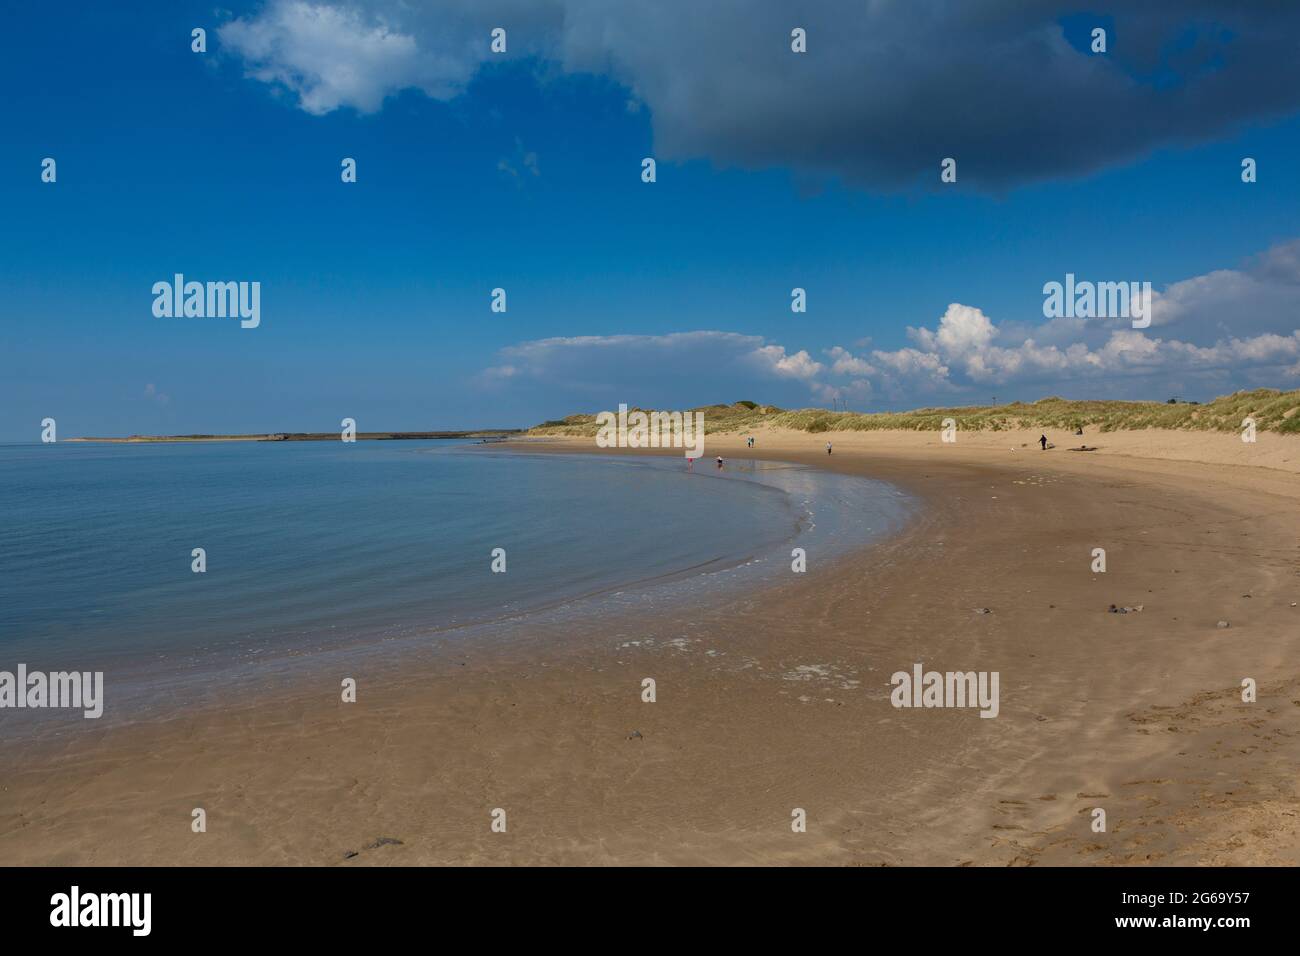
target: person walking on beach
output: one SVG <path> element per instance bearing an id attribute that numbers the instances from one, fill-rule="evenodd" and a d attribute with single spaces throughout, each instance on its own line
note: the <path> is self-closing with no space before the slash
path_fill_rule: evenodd
<path id="1" fill-rule="evenodd" d="M 1045 434 L 1040 436 L 1040 442 L 1042 450 L 1046 450 L 1047 444 L 1047 440 Z"/>
<path id="2" fill-rule="evenodd" d="M 723 468 L 723 459 L 720 455 L 717 458 L 717 466 L 719 469 Z"/>
<path id="3" fill-rule="evenodd" d="M 826 445 L 826 450 L 828 455 L 832 455 L 832 443 L 828 441 Z"/>

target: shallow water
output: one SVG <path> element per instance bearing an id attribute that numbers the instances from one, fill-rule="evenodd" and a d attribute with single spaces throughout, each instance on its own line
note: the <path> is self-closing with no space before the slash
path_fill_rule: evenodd
<path id="1" fill-rule="evenodd" d="M 0 446 L 0 485 L 10 506 L 0 529 L 0 669 L 105 670 L 115 685 L 163 686 L 224 671 L 248 674 L 275 661 L 338 653 L 415 635 L 426 641 L 472 638 L 474 626 L 561 607 L 577 612 L 616 614 L 620 601 L 703 601 L 717 588 L 755 583 L 765 574 L 790 574 L 791 548 L 802 547 L 818 562 L 896 528 L 910 505 L 902 493 L 882 483 L 779 463 L 729 460 L 721 471 L 707 459 L 688 469 L 683 459 L 528 454 L 457 442 L 343 442 Z M 207 572 L 191 571 L 193 548 L 206 549 Z M 496 547 L 505 550 L 505 573 L 491 571 Z"/>

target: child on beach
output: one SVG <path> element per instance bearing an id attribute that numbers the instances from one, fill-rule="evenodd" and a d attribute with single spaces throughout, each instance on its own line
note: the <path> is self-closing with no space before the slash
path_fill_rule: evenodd
<path id="1" fill-rule="evenodd" d="M 720 470 L 723 466 L 723 459 L 720 455 L 717 458 L 717 466 Z"/>
<path id="2" fill-rule="evenodd" d="M 832 443 L 828 441 L 826 445 L 826 450 L 828 455 L 832 455 Z"/>

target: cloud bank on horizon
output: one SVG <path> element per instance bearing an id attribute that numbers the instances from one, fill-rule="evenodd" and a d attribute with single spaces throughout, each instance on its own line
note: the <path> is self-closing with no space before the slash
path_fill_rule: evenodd
<path id="1" fill-rule="evenodd" d="M 630 107 L 647 109 L 659 161 L 707 160 L 717 168 L 786 169 L 803 181 L 834 181 L 865 192 L 937 187 L 936 156 L 960 155 L 962 187 L 995 194 L 1041 182 L 1074 178 L 1143 159 L 1161 148 L 1213 142 L 1254 123 L 1290 116 L 1300 110 L 1300 5 L 1207 0 L 1133 7 L 1102 19 L 1118 42 L 1109 56 L 1090 56 L 1074 4 L 1015 0 L 981 3 L 828 0 L 808 5 L 731 0 L 611 4 L 605 0 L 452 0 L 428 7 L 391 0 L 271 0 L 257 12 L 229 21 L 218 32 L 225 51 L 238 57 L 246 76 L 288 93 L 297 107 L 318 117 L 343 109 L 375 114 L 396 94 L 415 89 L 436 100 L 454 100 L 490 65 L 485 37 L 494 26 L 509 29 L 509 58 L 534 64 L 539 85 L 573 72 L 604 76 L 626 89 Z M 1299 239 L 1275 245 L 1244 264 L 1186 278 L 1156 291 L 1150 328 L 1136 330 L 1125 320 L 988 316 L 978 305 L 953 302 L 932 327 L 908 327 L 909 346 L 891 349 L 839 344 L 813 352 L 746 333 L 711 330 L 544 338 L 507 347 L 477 379 L 484 388 L 551 386 L 582 400 L 663 381 L 666 367 L 681 378 L 734 376 L 735 382 L 798 384 L 815 400 L 922 402 L 1020 386 L 1058 392 L 1073 385 L 1130 384 L 1207 392 L 1256 385 L 1294 385 L 1300 378 L 1300 335 L 1296 315 L 1300 277 Z M 789 56 L 790 26 L 804 26 L 814 56 Z"/>
<path id="2" fill-rule="evenodd" d="M 1237 381 L 1252 388 L 1300 382 L 1300 328 L 1283 334 L 1268 330 L 1295 324 L 1300 292 L 1300 239 L 1271 248 L 1241 270 L 1223 269 L 1174 283 L 1153 296 L 1150 330 L 1133 330 L 1128 319 L 1061 318 L 1033 327 L 1011 321 L 996 323 L 976 307 L 953 302 L 934 327 L 907 328 L 911 347 L 857 353 L 839 344 L 825 350 L 821 359 L 760 337 L 721 331 L 698 331 L 655 336 L 624 335 L 553 338 L 523 343 L 503 350 L 500 363 L 485 370 L 479 379 L 486 385 L 533 383 L 553 387 L 580 381 L 593 395 L 652 382 L 666 368 L 684 378 L 750 372 L 757 381 L 798 381 L 819 401 L 844 399 L 859 406 L 878 398 L 893 404 L 910 399 L 950 400 L 1009 386 L 1038 386 L 1050 390 L 1063 382 L 1108 386 L 1156 379 L 1177 381 L 1179 389 L 1230 390 Z M 1211 344 L 1194 345 L 1193 336 Z"/>

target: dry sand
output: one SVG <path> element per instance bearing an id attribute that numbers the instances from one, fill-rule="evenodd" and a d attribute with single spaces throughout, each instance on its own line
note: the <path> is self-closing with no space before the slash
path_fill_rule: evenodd
<path id="1" fill-rule="evenodd" d="M 168 721 L 84 730 L 51 743 L 0 741 L 0 861 L 10 864 L 941 864 L 1295 864 L 1300 862 L 1300 567 L 1300 439 L 1261 433 L 1255 446 L 1230 436 L 1154 432 L 1084 437 L 1097 452 L 1068 452 L 1076 437 L 1052 434 L 1057 449 L 1040 452 L 1036 433 L 963 434 L 947 446 L 934 433 L 760 433 L 753 453 L 739 436 L 710 438 L 706 454 L 797 461 L 897 482 L 928 505 L 905 533 L 864 553 L 791 575 L 788 583 L 675 618 L 632 614 L 579 633 L 528 633 L 509 649 L 447 646 L 404 663 L 398 672 L 359 673 L 359 702 L 340 704 L 337 679 L 324 680 Z M 894 710 L 888 678 L 917 662 L 938 670 L 996 670 L 1001 674 L 1000 716 L 981 720 L 975 710 Z M 641 678 L 656 679 L 658 702 L 641 703 Z M 207 833 L 191 833 L 192 808 L 207 810 Z M 1259 702 L 1241 702 L 1244 677 L 1258 681 Z M 507 833 L 491 833 L 491 810 L 507 810 Z M 1107 573 L 1090 572 L 1095 547 L 1107 549 Z M 791 832 L 792 809 L 807 810 L 807 833 Z M 1093 808 L 1106 809 L 1107 833 L 1091 832 Z M 1144 606 L 1140 613 L 1108 614 L 1109 605 Z"/>

